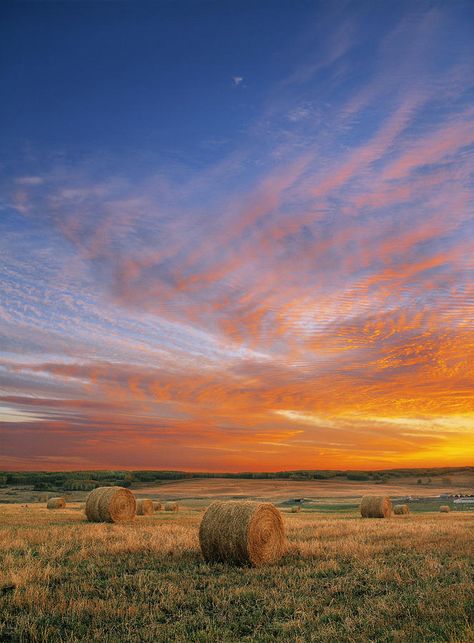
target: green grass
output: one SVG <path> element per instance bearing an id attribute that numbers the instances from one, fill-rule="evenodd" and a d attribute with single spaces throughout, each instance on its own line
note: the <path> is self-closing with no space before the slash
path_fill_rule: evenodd
<path id="1" fill-rule="evenodd" d="M 456 513 L 463 513 L 456 508 L 452 501 L 446 500 L 438 500 L 426 500 L 414 502 L 408 502 L 409 507 L 411 512 L 415 513 L 420 512 L 430 512 L 439 513 L 439 507 L 442 505 L 449 505 L 452 511 Z M 394 504 L 398 504 L 395 501 Z"/>
<path id="2" fill-rule="evenodd" d="M 305 513 L 309 513 L 313 512 L 318 513 L 326 513 L 347 514 L 348 512 L 352 512 L 355 514 L 358 510 L 359 504 L 341 504 L 329 503 L 325 504 L 321 503 L 314 504 L 306 503 L 301 506 L 301 511 Z"/>
<path id="3" fill-rule="evenodd" d="M 319 641 L 339 643 L 344 641 L 457 642 L 473 641 L 473 514 L 404 516 L 386 520 L 364 520 L 353 514 L 327 516 L 315 513 L 285 514 L 290 546 L 288 554 L 276 565 L 256 569 L 204 564 L 199 552 L 197 530 L 202 513 L 188 511 L 173 515 L 162 514 L 140 518 L 130 525 L 94 525 L 84 522 L 78 511 L 47 512 L 39 509 L 24 510 L 6 506 L 0 508 L 1 577 L 0 582 L 0 641 L 85 641 L 89 642 L 146 641 Z"/>

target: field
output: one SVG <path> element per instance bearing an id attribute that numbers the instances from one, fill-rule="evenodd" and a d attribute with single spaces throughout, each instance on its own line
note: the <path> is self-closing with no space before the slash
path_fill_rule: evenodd
<path id="1" fill-rule="evenodd" d="M 177 514 L 160 512 L 123 526 L 85 523 L 81 506 L 75 502 L 63 510 L 49 511 L 41 504 L 0 504 L 0 640 L 5 641 L 314 641 L 445 641 L 456 642 L 474 641 L 473 607 L 474 513 L 465 511 L 446 514 L 426 512 L 384 520 L 364 520 L 346 504 L 353 496 L 333 493 L 299 514 L 293 514 L 282 504 L 289 543 L 288 554 L 276 565 L 254 569 L 205 564 L 200 555 L 197 532 L 204 505 L 213 497 L 248 495 L 250 482 L 256 497 L 271 492 L 268 482 L 236 481 L 213 481 L 198 493 L 193 481 L 181 483 L 181 494 L 189 499 Z M 279 485 L 279 494 L 274 501 L 307 495 L 302 489 Z M 178 497 L 178 483 L 161 487 L 161 496 Z M 152 490 L 141 489 L 139 495 L 147 495 Z"/>
<path id="2" fill-rule="evenodd" d="M 418 485 L 415 478 L 397 479 L 382 485 L 374 483 L 332 479 L 324 481 L 314 480 L 309 481 L 273 480 L 200 479 L 176 481 L 156 486 L 142 487 L 135 490 L 138 496 L 177 500 L 191 507 L 199 508 L 207 505 L 214 498 L 224 499 L 247 498 L 273 502 L 283 508 L 287 505 L 293 504 L 296 499 L 304 499 L 303 507 L 309 510 L 336 510 L 353 509 L 357 507 L 362 496 L 366 494 L 388 495 L 392 498 L 413 498 L 410 502 L 412 511 L 416 511 L 424 506 L 432 510 L 437 509 L 441 503 L 437 498 L 442 494 L 461 494 L 474 493 L 474 473 L 452 474 L 450 487 L 445 486 L 440 478 L 434 478 L 431 484 Z M 414 498 L 422 498 L 421 503 Z"/>

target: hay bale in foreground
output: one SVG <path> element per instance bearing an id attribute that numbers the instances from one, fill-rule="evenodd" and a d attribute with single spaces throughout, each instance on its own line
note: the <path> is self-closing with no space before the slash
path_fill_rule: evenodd
<path id="1" fill-rule="evenodd" d="M 216 501 L 210 505 L 202 519 L 199 532 L 200 547 L 206 562 L 223 562 L 240 565 L 251 565 L 256 566 L 277 561 L 283 554 L 286 548 L 286 539 L 282 516 L 273 504 L 244 501 Z"/>
<path id="2" fill-rule="evenodd" d="M 439 510 L 440 510 L 441 513 L 449 513 L 451 511 L 451 507 L 448 505 L 442 505 Z"/>
<path id="3" fill-rule="evenodd" d="M 398 504 L 393 507 L 394 514 L 399 515 L 409 514 L 409 506 L 406 504 Z"/>
<path id="4" fill-rule="evenodd" d="M 153 515 L 154 511 L 153 501 L 149 499 L 140 499 L 136 501 L 136 511 L 137 515 Z"/>
<path id="5" fill-rule="evenodd" d="M 160 501 L 153 501 L 153 507 L 155 512 L 157 511 L 161 511 L 162 509 L 162 505 Z"/>
<path id="6" fill-rule="evenodd" d="M 375 518 L 387 518 L 391 516 L 392 512 L 392 502 L 388 496 L 375 496 L 367 495 L 362 498 L 360 506 L 360 510 L 362 517 Z"/>
<path id="7" fill-rule="evenodd" d="M 177 512 L 179 508 L 177 503 L 175 502 L 166 502 L 164 506 L 164 510 L 167 511 L 173 512 Z"/>
<path id="8" fill-rule="evenodd" d="M 86 517 L 89 521 L 96 522 L 123 522 L 133 520 L 136 512 L 136 503 L 134 495 L 128 489 L 116 486 L 111 487 L 99 487 L 93 490 L 87 498 L 85 508 Z"/>
<path id="9" fill-rule="evenodd" d="M 65 498 L 61 497 L 52 497 L 54 498 L 50 498 L 47 502 L 47 508 L 50 509 L 58 509 L 65 508 L 66 505 Z"/>
<path id="10" fill-rule="evenodd" d="M 299 513 L 301 511 L 301 507 L 300 505 L 296 505 L 291 508 L 291 513 Z"/>

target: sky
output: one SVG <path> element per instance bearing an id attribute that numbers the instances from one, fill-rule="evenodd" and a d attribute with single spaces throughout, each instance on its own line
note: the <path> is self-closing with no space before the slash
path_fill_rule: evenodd
<path id="1" fill-rule="evenodd" d="M 474 461 L 474 4 L 469 1 L 240 1 L 76 2 L 1 2 L 0 15 L 0 467 L 4 469 L 179 469 L 201 471 L 265 471 L 289 469 L 366 469 L 472 465 Z"/>

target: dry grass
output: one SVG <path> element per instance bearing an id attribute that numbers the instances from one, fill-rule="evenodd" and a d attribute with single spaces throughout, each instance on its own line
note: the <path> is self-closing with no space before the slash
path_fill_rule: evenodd
<path id="1" fill-rule="evenodd" d="M 66 507 L 66 503 L 64 498 L 62 497 L 51 497 L 47 502 L 47 508 L 50 509 L 62 509 Z"/>
<path id="2" fill-rule="evenodd" d="M 137 515 L 152 515 L 155 510 L 153 501 L 149 499 L 138 499 L 136 502 L 136 511 Z"/>
<path id="3" fill-rule="evenodd" d="M 89 521 L 96 522 L 108 522 L 113 523 L 126 522 L 134 519 L 136 512 L 136 501 L 134 496 L 128 489 L 115 486 L 110 487 L 99 487 L 90 492 L 85 503 L 85 513 Z"/>
<path id="4" fill-rule="evenodd" d="M 209 562 L 224 562 L 242 565 L 251 565 L 256 566 L 275 562 L 281 558 L 286 548 L 286 541 L 281 513 L 271 503 L 259 503 L 247 501 L 215 501 L 207 510 L 201 522 L 199 533 L 200 546 L 205 560 Z"/>
<path id="5" fill-rule="evenodd" d="M 406 504 L 398 504 L 394 506 L 393 510 L 395 515 L 405 515 L 410 513 L 409 506 Z"/>
<path id="6" fill-rule="evenodd" d="M 473 513 L 408 515 L 402 520 L 363 521 L 356 513 L 328 517 L 315 513 L 284 514 L 290 545 L 290 552 L 275 565 L 257 568 L 236 568 L 223 564 L 207 565 L 201 558 L 198 540 L 200 512 L 158 513 L 133 523 L 117 524 L 87 523 L 78 507 L 49 512 L 44 506 L 4 505 L 0 507 L 0 641 L 208 641 L 358 641 L 447 641 L 459 643 L 473 640 Z"/>
<path id="7" fill-rule="evenodd" d="M 388 496 L 383 496 L 367 495 L 362 498 L 360 505 L 360 512 L 363 518 L 389 518 L 392 514 L 392 502 Z"/>

